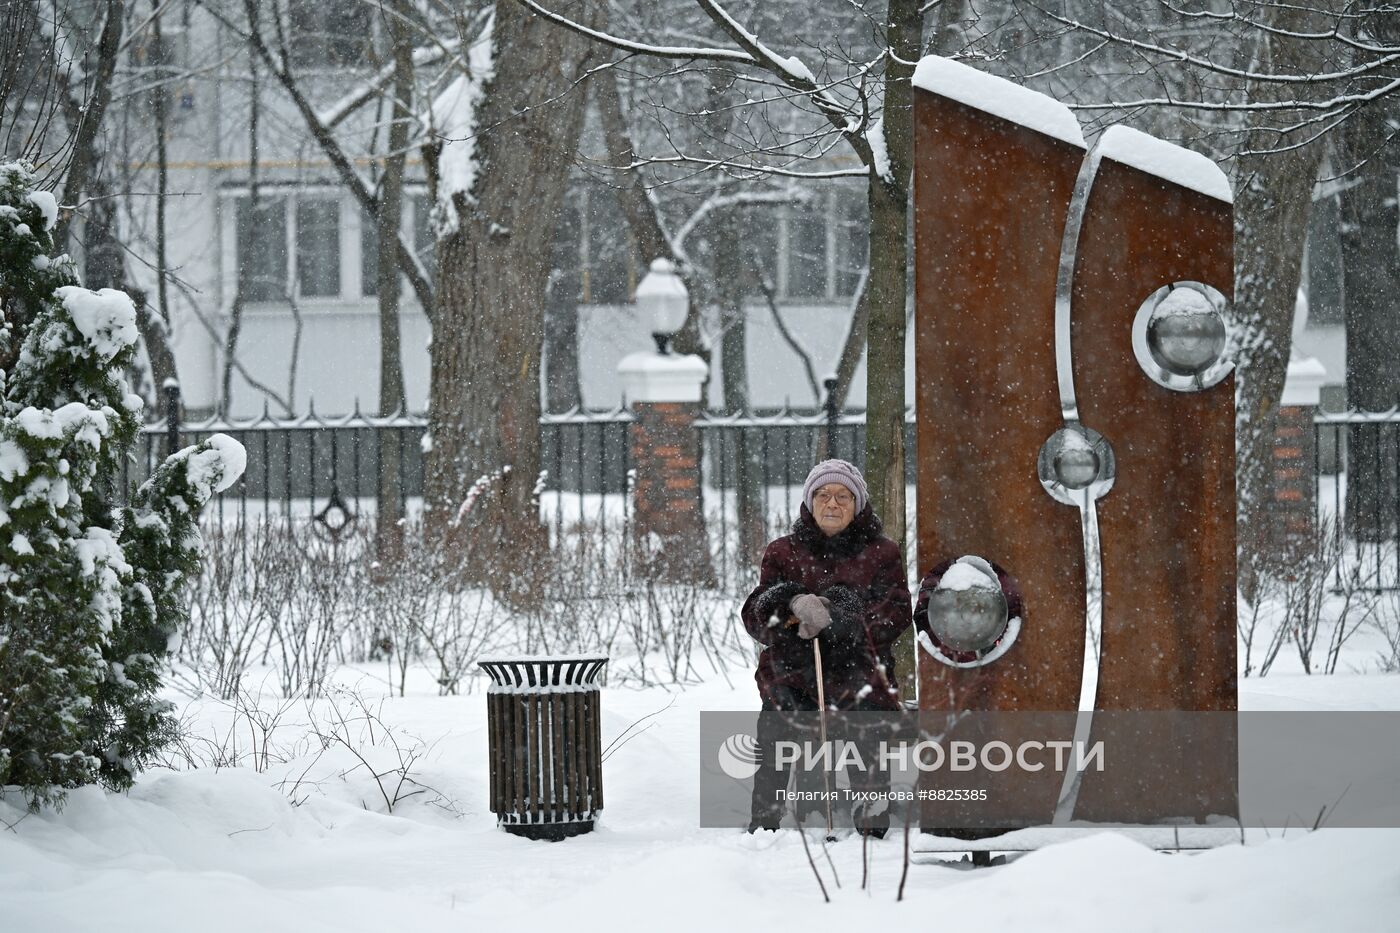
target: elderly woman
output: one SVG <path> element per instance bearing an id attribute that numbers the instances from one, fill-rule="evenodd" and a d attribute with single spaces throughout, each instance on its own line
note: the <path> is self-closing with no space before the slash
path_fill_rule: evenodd
<path id="1" fill-rule="evenodd" d="M 896 639 L 912 623 L 911 600 L 899 547 L 882 533 L 882 524 L 871 507 L 866 484 L 859 470 L 846 460 L 832 459 L 816 464 L 804 482 L 803 503 L 791 533 L 768 544 L 762 556 L 759 582 L 740 610 L 747 630 L 762 646 L 755 677 L 764 711 L 812 711 L 818 709 L 817 673 L 813 639 L 821 651 L 824 697 L 828 708 L 845 711 L 896 710 L 900 708 L 892 648 Z M 782 772 L 764 766 L 755 780 L 751 830 L 776 827 L 783 810 L 776 794 L 784 780 Z M 760 716 L 760 750 L 770 743 L 772 717 Z"/>

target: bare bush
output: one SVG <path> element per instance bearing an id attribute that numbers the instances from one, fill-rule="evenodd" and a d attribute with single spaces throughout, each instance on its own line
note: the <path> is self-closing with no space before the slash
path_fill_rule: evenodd
<path id="1" fill-rule="evenodd" d="M 320 696 L 339 665 L 379 660 L 388 665 L 388 683 L 402 696 L 413 668 L 427 668 L 442 695 L 461 693 L 469 684 L 476 660 L 486 653 L 520 654 L 601 653 L 613 658 L 610 677 L 623 683 L 692 682 L 700 677 L 696 662 L 724 675 L 733 661 L 750 662 L 751 647 L 732 619 L 733 597 L 701 583 L 662 582 L 651 572 L 647 553 L 620 526 L 599 521 L 557 529 L 555 545 L 521 576 L 534 589 L 530 597 L 510 605 L 492 597 L 458 555 L 428 546 L 418 526 L 406 523 L 398 546 L 387 553 L 375 547 L 373 529 L 354 527 L 333 538 L 319 524 L 273 519 L 209 528 L 210 558 L 199 581 L 190 589 L 191 613 L 180 658 L 192 671 L 195 689 L 232 701 L 253 668 L 265 665 L 285 696 Z"/>
<path id="2" fill-rule="evenodd" d="M 265 698 L 263 691 L 252 692 L 241 687 L 232 696 L 219 701 L 227 715 L 227 720 L 206 733 L 195 733 L 189 709 L 179 724 L 175 741 L 166 749 L 162 765 L 173 770 L 212 769 L 251 767 L 258 773 L 265 773 L 274 765 L 285 763 L 305 753 L 309 747 L 302 741 L 287 742 L 277 734 L 296 725 L 284 722 L 289 713 L 301 705 L 299 697 Z"/>
<path id="3" fill-rule="evenodd" d="M 293 529 L 286 539 L 288 546 L 284 553 L 288 578 L 294 579 L 287 612 L 274 621 L 272 632 L 279 679 L 285 696 L 304 691 L 309 696 L 316 696 L 323 692 L 333 657 L 343 657 L 344 648 L 339 636 L 348 627 L 352 627 L 365 609 L 367 589 L 364 577 L 363 549 L 322 535 L 318 525 L 313 523 Z"/>
<path id="4" fill-rule="evenodd" d="M 1345 541 L 1332 521 L 1320 522 L 1312 537 L 1295 550 L 1263 581 L 1256 596 L 1255 607 L 1269 598 L 1282 603 L 1281 616 L 1266 649 L 1258 675 L 1267 676 L 1285 642 L 1293 645 L 1305 673 L 1335 673 L 1344 645 L 1376 615 L 1378 583 L 1361 562 L 1349 558 Z M 1249 645 L 1253 641 L 1252 618 Z"/>
<path id="5" fill-rule="evenodd" d="M 416 766 L 434 748 L 418 737 L 386 724 L 382 717 L 382 701 L 372 705 L 357 690 L 337 689 L 330 692 L 320 711 L 311 703 L 306 704 L 311 733 L 320 744 L 320 749 L 294 780 L 289 776 L 278 786 L 296 806 L 306 801 L 311 789 L 320 787 L 321 780 L 312 774 L 327 752 L 336 748 L 342 749 L 354 761 L 349 766 L 335 770 L 333 777 L 346 782 L 354 775 L 362 774 L 370 779 L 386 814 L 391 814 L 407 800 L 424 796 L 424 802 L 460 816 L 460 811 L 449 797 L 423 782 Z M 366 809 L 378 809 L 363 799 L 359 802 Z"/>
<path id="6" fill-rule="evenodd" d="M 369 778 L 373 797 L 359 801 L 363 807 L 391 814 L 406 801 L 416 798 L 458 816 L 460 811 L 452 799 L 425 783 L 417 767 L 434 747 L 403 730 L 388 725 L 382 717 L 382 702 L 372 703 L 356 690 L 335 688 L 322 701 L 304 697 L 266 698 L 262 691 L 239 690 L 230 700 L 220 701 L 227 716 L 205 716 L 211 721 L 223 719 L 206 732 L 197 732 L 189 714 L 181 721 L 177 740 L 167 748 L 163 766 L 175 770 L 249 768 L 260 774 L 290 765 L 277 787 L 295 806 L 303 803 L 315 792 L 325 792 L 328 780 L 344 785 L 361 776 Z M 289 718 L 293 711 L 301 714 L 295 722 Z"/>
<path id="7" fill-rule="evenodd" d="M 192 604 L 187 629 L 183 634 L 180 655 L 190 666 L 200 687 L 227 701 L 234 698 L 240 690 L 243 676 L 259 653 L 266 650 L 267 638 L 273 624 L 287 612 L 291 591 L 280 533 L 261 521 L 254 525 L 218 526 L 205 536 L 206 556 L 201 575 L 192 582 L 189 595 Z"/>

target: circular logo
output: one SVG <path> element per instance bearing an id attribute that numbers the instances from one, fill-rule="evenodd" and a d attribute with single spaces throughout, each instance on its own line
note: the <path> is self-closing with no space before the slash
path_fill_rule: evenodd
<path id="1" fill-rule="evenodd" d="M 732 735 L 723 742 L 717 753 L 718 762 L 721 769 L 725 774 L 736 780 L 745 780 L 753 777 L 760 769 L 760 758 L 755 737 L 745 733 L 737 733 Z"/>

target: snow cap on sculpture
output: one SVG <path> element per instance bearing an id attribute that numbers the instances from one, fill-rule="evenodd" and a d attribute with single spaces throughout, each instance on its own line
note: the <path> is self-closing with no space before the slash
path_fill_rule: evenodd
<path id="1" fill-rule="evenodd" d="M 1216 163 L 1205 155 L 1150 135 L 1124 125 L 1115 125 L 1105 130 L 1099 142 L 1100 151 L 1104 157 L 1224 202 L 1232 204 L 1233 196 L 1228 178 Z"/>
<path id="2" fill-rule="evenodd" d="M 914 86 L 1078 147 L 1085 148 L 1082 131 L 1073 113 L 1062 103 L 1036 91 L 1000 77 L 983 72 L 951 59 L 930 55 L 919 60 L 913 79 Z"/>

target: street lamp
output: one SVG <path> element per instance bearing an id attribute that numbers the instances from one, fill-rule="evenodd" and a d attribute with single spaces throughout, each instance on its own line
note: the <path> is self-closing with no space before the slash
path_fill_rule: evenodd
<path id="1" fill-rule="evenodd" d="M 672 260 L 659 258 L 652 261 L 648 272 L 643 278 L 636 289 L 635 300 L 637 307 L 651 318 L 653 326 L 652 334 L 660 354 L 669 355 L 668 344 L 672 336 L 684 325 L 688 308 L 688 292 Z"/>

